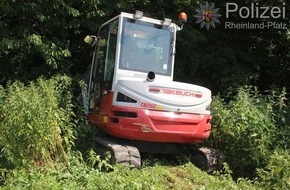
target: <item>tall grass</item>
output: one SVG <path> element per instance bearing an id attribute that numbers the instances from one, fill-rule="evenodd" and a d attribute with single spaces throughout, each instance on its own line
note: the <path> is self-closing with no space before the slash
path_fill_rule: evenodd
<path id="1" fill-rule="evenodd" d="M 67 153 L 73 141 L 73 126 L 70 120 L 72 113 L 71 95 L 69 90 L 71 82 L 70 78 L 63 76 L 58 76 L 49 80 L 45 80 L 41 78 L 33 82 L 26 86 L 23 83 L 17 82 L 8 85 L 7 90 L 0 86 L 0 145 L 5 158 L 12 163 L 15 167 L 35 165 L 39 166 L 48 165 L 54 165 L 55 162 L 64 162 L 67 158 Z"/>
<path id="2" fill-rule="evenodd" d="M 286 103 L 286 94 L 285 89 L 279 92 L 273 90 L 271 94 L 263 95 L 254 89 L 248 87 L 244 88 L 240 88 L 237 93 L 230 102 L 226 102 L 221 98 L 217 96 L 213 98 L 212 110 L 213 120 L 213 131 L 211 139 L 209 141 L 210 144 L 222 150 L 225 156 L 225 160 L 233 171 L 234 177 L 260 178 L 269 179 L 264 174 L 270 171 L 278 173 L 272 175 L 272 181 L 280 182 L 277 186 L 281 188 L 285 187 L 282 181 L 289 181 L 289 171 L 287 171 L 289 167 L 289 153 L 286 151 L 289 150 L 289 141 L 290 129 L 287 120 L 288 109 Z M 280 156 L 277 152 L 284 153 Z"/>

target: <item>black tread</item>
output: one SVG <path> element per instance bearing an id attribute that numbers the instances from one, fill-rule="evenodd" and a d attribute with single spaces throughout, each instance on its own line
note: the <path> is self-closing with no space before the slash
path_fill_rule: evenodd
<path id="1" fill-rule="evenodd" d="M 96 141 L 100 144 L 108 148 L 112 152 L 111 156 L 111 164 L 119 163 L 127 165 L 131 165 L 139 169 L 141 168 L 141 157 L 139 152 L 137 148 L 133 146 L 128 145 L 115 139 L 108 137 L 104 137 L 100 138 L 97 138 Z"/>
<path id="2" fill-rule="evenodd" d="M 216 149 L 205 147 L 198 147 L 194 149 L 194 152 L 192 157 L 192 161 L 195 165 L 201 169 L 205 170 L 210 173 L 214 171 L 221 170 L 222 168 L 222 156 L 220 152 Z"/>

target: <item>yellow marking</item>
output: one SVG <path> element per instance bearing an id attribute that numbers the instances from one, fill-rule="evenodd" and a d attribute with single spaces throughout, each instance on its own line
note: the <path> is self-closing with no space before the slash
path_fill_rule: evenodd
<path id="1" fill-rule="evenodd" d="M 148 132 L 152 132 L 152 129 L 147 126 L 142 126 L 141 130 L 143 130 L 141 131 L 147 133 Z"/>
<path id="2" fill-rule="evenodd" d="M 152 130 L 149 126 L 148 128 L 148 125 L 141 123 L 133 123 L 133 125 L 136 125 L 141 127 L 142 132 L 152 132 Z"/>
<path id="3" fill-rule="evenodd" d="M 163 108 L 163 106 L 161 105 L 157 105 L 156 108 L 156 110 L 162 110 Z"/>
<path id="4" fill-rule="evenodd" d="M 103 116 L 103 122 L 107 123 L 108 121 L 108 117 L 107 116 Z"/>

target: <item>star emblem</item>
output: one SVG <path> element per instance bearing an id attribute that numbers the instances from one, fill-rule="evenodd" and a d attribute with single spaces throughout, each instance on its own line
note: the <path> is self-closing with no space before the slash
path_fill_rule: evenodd
<path id="1" fill-rule="evenodd" d="M 208 31 L 210 27 L 211 27 L 215 28 L 215 24 L 218 23 L 220 23 L 218 19 L 222 15 L 218 14 L 219 10 L 219 8 L 215 8 L 215 5 L 213 4 L 209 4 L 207 1 L 205 5 L 201 4 L 200 3 L 200 8 L 196 9 L 196 14 L 193 16 L 198 19 L 197 20 L 196 23 L 200 23 L 200 28 L 201 28 L 205 27 Z"/>

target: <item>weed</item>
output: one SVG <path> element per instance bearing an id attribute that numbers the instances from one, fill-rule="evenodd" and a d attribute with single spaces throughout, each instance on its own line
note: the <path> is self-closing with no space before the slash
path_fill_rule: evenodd
<path id="1" fill-rule="evenodd" d="M 31 82 L 27 87 L 22 83 L 18 82 L 8 85 L 8 90 L 0 90 L 0 119 L 1 117 L 0 134 L 1 137 L 0 142 L 4 156 L 16 167 L 34 165 L 42 166 L 47 165 L 54 165 L 54 163 L 59 161 L 62 162 L 67 159 L 67 155 L 73 142 L 73 133 L 72 126 L 70 119 L 73 114 L 72 111 L 72 106 L 68 89 L 70 84 L 70 78 L 63 76 L 58 76 L 49 80 L 45 80 L 41 78 L 36 82 Z"/>

